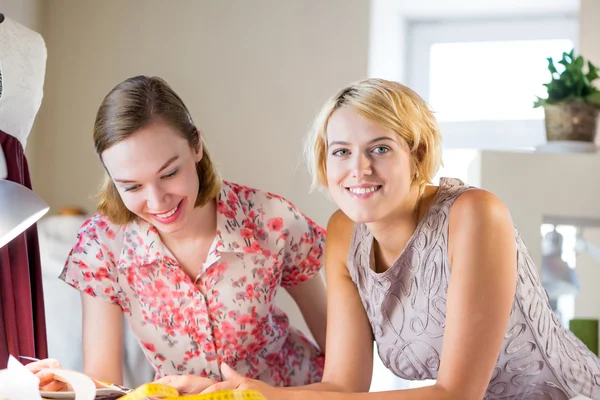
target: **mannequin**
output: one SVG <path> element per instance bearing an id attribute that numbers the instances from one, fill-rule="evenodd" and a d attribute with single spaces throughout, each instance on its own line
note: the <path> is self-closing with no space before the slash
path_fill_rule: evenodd
<path id="1" fill-rule="evenodd" d="M 17 23 L 6 16 L 0 24 L 0 63 L 3 77 L 2 82 L 3 89 L 0 99 L 0 129 L 19 140 L 24 149 L 34 120 L 42 102 L 47 53 L 43 38 L 37 33 Z"/>
<path id="2" fill-rule="evenodd" d="M 27 162 L 24 152 L 26 142 L 42 99 L 46 60 L 47 53 L 44 41 L 40 35 L 2 15 L 0 19 L 0 146 L 7 164 L 6 179 L 23 185 L 31 189 L 31 185 Z M 0 368 L 5 368 L 9 354 L 43 358 L 47 357 L 47 351 L 41 269 L 37 229 L 35 225 L 0 249 Z"/>

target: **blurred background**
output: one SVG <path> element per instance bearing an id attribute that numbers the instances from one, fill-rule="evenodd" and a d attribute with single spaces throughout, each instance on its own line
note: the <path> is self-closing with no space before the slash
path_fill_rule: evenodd
<path id="1" fill-rule="evenodd" d="M 496 193 L 509 206 L 515 222 L 536 261 L 556 311 L 566 327 L 572 318 L 600 318 L 600 179 L 600 156 L 592 149 L 550 147 L 546 141 L 543 109 L 531 107 L 536 96 L 544 97 L 544 84 L 550 80 L 546 56 L 558 58 L 569 49 L 600 65 L 600 3 L 596 0 L 228 0 L 126 0 L 0 0 L 0 12 L 42 35 L 48 52 L 43 101 L 26 147 L 34 189 L 52 208 L 39 224 L 44 278 L 45 295 L 50 355 L 66 360 L 67 367 L 80 368 L 80 361 L 65 354 L 78 351 L 76 334 L 65 345 L 65 315 L 77 331 L 78 294 L 56 279 L 76 234 L 78 222 L 66 237 L 52 231 L 52 219 L 74 207 L 82 210 L 81 219 L 95 211 L 95 193 L 104 173 L 92 146 L 92 128 L 97 108 L 107 92 L 124 79 L 138 74 L 157 75 L 167 80 L 187 104 L 224 179 L 275 192 L 289 199 L 310 217 L 324 226 L 335 207 L 322 193 L 309 194 L 309 177 L 301 160 L 301 143 L 310 123 L 325 100 L 341 87 L 366 76 L 397 80 L 411 87 L 429 102 L 438 116 L 444 139 L 444 167 L 437 176 L 453 176 Z M 377 357 L 372 390 L 414 387 L 385 370 Z M 302 317 L 283 292 L 278 300 L 296 326 L 305 327 Z"/>

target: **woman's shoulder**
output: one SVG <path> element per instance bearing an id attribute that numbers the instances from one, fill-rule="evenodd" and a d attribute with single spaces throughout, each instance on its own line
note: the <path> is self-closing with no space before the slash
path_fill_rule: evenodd
<path id="1" fill-rule="evenodd" d="M 327 244 L 335 245 L 336 247 L 340 246 L 344 249 L 349 249 L 351 240 L 355 229 L 355 222 L 340 209 L 338 209 L 330 216 L 327 226 Z"/>
<path id="2" fill-rule="evenodd" d="M 507 207 L 501 199 L 493 193 L 483 189 L 473 187 L 459 195 L 454 202 L 450 213 L 452 218 L 453 214 L 460 217 L 492 218 L 499 215 L 506 216 L 509 212 Z"/>
<path id="3" fill-rule="evenodd" d="M 260 210 L 261 214 L 266 218 L 270 218 L 275 216 L 284 218 L 291 217 L 298 220 L 302 214 L 292 202 L 283 196 L 269 191 L 227 181 L 223 181 L 222 195 L 221 200 L 234 199 L 239 202 L 242 207 L 244 207 L 246 212 L 251 209 Z"/>
<path id="4" fill-rule="evenodd" d="M 508 208 L 500 198 L 491 192 L 481 189 L 474 188 L 463 193 L 458 197 L 450 209 L 449 217 L 448 236 L 452 248 L 465 247 L 471 248 L 484 240 L 486 235 L 496 235 L 500 244 L 500 235 L 507 240 L 514 240 L 515 229 L 511 214 Z"/>
<path id="5" fill-rule="evenodd" d="M 78 233 L 79 243 L 86 242 L 109 246 L 112 244 L 122 242 L 123 231 L 131 224 L 121 225 L 114 224 L 108 217 L 100 213 L 96 213 L 86 220 L 81 226 Z"/>

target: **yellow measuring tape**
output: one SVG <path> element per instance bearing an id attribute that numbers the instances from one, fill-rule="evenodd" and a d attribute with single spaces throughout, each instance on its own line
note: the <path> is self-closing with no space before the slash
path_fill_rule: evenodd
<path id="1" fill-rule="evenodd" d="M 158 397 L 164 400 L 267 400 L 259 392 L 248 390 L 228 390 L 215 392 L 206 394 L 190 395 L 181 396 L 176 389 L 166 385 L 149 383 L 141 386 L 126 395 L 119 398 L 118 400 L 143 400 L 149 397 Z"/>

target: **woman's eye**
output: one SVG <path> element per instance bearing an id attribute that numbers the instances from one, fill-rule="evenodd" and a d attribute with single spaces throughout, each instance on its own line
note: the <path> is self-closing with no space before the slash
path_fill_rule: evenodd
<path id="1" fill-rule="evenodd" d="M 129 186 L 124 188 L 124 191 L 127 192 L 133 192 L 137 190 L 140 186 L 141 185 L 135 185 L 133 186 Z"/>
<path id="2" fill-rule="evenodd" d="M 178 171 L 177 169 L 163 176 L 163 178 L 169 178 L 175 176 Z"/>
<path id="3" fill-rule="evenodd" d="M 389 147 L 385 146 L 378 146 L 374 148 L 373 149 L 372 151 L 377 154 L 384 154 L 390 151 Z"/>
<path id="4" fill-rule="evenodd" d="M 332 155 L 337 156 L 345 156 L 349 154 L 349 151 L 346 149 L 339 149 L 332 152 Z"/>

